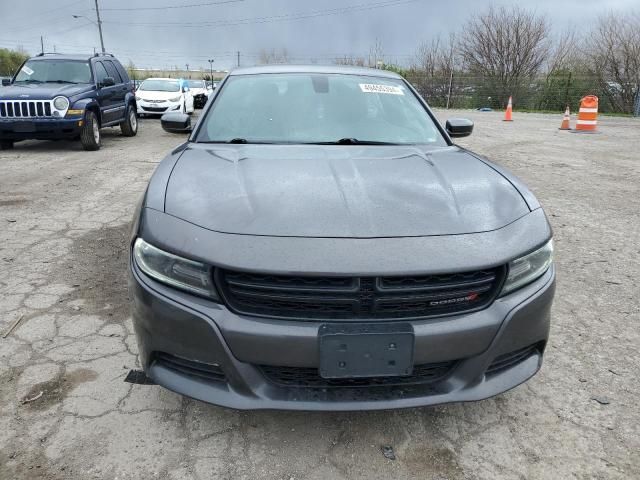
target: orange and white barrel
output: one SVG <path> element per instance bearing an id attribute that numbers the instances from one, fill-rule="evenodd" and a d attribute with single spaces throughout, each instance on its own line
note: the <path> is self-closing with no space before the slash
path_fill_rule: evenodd
<path id="1" fill-rule="evenodd" d="M 596 130 L 598 109 L 598 97 L 594 95 L 588 95 L 581 99 L 575 130 L 585 132 L 592 132 Z"/>

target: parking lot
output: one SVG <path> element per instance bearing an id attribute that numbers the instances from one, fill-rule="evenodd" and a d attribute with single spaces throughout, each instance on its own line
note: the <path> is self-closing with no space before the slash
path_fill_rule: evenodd
<path id="1" fill-rule="evenodd" d="M 640 479 L 640 407 L 638 403 L 640 356 L 640 280 L 640 164 L 637 151 L 640 140 L 640 119 L 600 117 L 598 135 L 583 135 L 559 131 L 560 115 L 516 114 L 514 123 L 502 123 L 502 113 L 439 112 L 439 117 L 464 116 L 476 121 L 475 134 L 459 142 L 511 169 L 529 185 L 545 207 L 556 234 L 558 279 L 551 338 L 542 371 L 531 381 L 499 397 L 476 403 L 387 412 L 337 413 L 236 412 L 183 398 L 159 387 L 124 383 L 125 374 L 136 367 L 136 345 L 129 314 L 125 269 L 128 222 L 158 161 L 185 137 L 162 132 L 158 120 L 141 120 L 138 137 L 124 138 L 117 129 L 104 131 L 102 150 L 84 153 L 78 143 L 28 141 L 0 154 L 0 332 L 5 333 L 20 318 L 18 326 L 0 342 L 0 479 L 120 478 L 339 479 L 368 478 L 473 479 L 541 478 L 558 479 Z M 393 447 L 397 459 L 387 460 L 380 450 L 385 444 Z"/>

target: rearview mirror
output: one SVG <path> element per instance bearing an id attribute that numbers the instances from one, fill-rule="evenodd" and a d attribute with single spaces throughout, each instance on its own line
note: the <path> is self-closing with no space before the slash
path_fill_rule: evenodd
<path id="1" fill-rule="evenodd" d="M 2 81 L 2 86 L 7 86 L 11 85 L 11 79 L 5 78 L 3 78 Z"/>
<path id="2" fill-rule="evenodd" d="M 464 137 L 471 135 L 474 125 L 472 121 L 467 119 L 461 118 L 453 118 L 446 121 L 446 130 L 449 136 L 453 138 L 457 138 Z"/>
<path id="3" fill-rule="evenodd" d="M 102 87 L 107 87 L 114 86 L 115 84 L 115 79 L 112 77 L 105 77 L 102 82 Z"/>
<path id="4" fill-rule="evenodd" d="M 188 133 L 192 131 L 191 118 L 186 114 L 178 112 L 171 112 L 169 113 L 165 113 L 161 118 L 161 125 L 164 130 L 170 133 Z"/>

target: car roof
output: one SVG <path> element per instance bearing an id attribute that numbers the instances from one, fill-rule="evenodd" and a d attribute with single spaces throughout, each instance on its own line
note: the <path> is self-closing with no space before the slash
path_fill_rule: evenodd
<path id="1" fill-rule="evenodd" d="M 260 66 L 240 68 L 236 68 L 229 73 L 230 76 L 284 73 L 305 73 L 328 74 L 339 74 L 356 75 L 389 78 L 403 78 L 399 75 L 391 71 L 362 67 L 336 65 L 329 65 L 325 66 L 319 65 L 266 65 Z"/>
<path id="2" fill-rule="evenodd" d="M 53 60 L 69 60 L 84 61 L 88 61 L 94 58 L 101 60 L 103 59 L 114 60 L 116 58 L 109 54 L 105 55 L 83 54 L 66 54 L 50 53 L 46 53 L 43 55 L 38 55 L 30 58 L 30 60 L 40 61 Z"/>
<path id="3" fill-rule="evenodd" d="M 168 81 L 181 82 L 184 80 L 180 79 L 173 78 L 157 77 L 150 77 L 145 79 L 142 81 L 151 80 L 159 80 Z"/>

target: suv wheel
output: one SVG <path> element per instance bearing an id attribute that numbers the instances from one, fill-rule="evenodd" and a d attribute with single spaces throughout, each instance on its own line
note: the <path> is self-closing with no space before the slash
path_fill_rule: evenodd
<path id="1" fill-rule="evenodd" d="M 4 140 L 0 141 L 0 150 L 6 150 L 13 149 L 14 145 L 14 142 L 10 140 Z"/>
<path id="2" fill-rule="evenodd" d="M 135 110 L 130 103 L 127 109 L 126 117 L 124 121 L 120 124 L 120 128 L 123 136 L 130 137 L 137 135 L 138 125 L 137 118 Z"/>
<path id="3" fill-rule="evenodd" d="M 84 150 L 93 151 L 100 149 L 101 138 L 98 121 L 95 115 L 92 111 L 87 111 L 84 124 L 81 133 L 81 142 Z"/>

